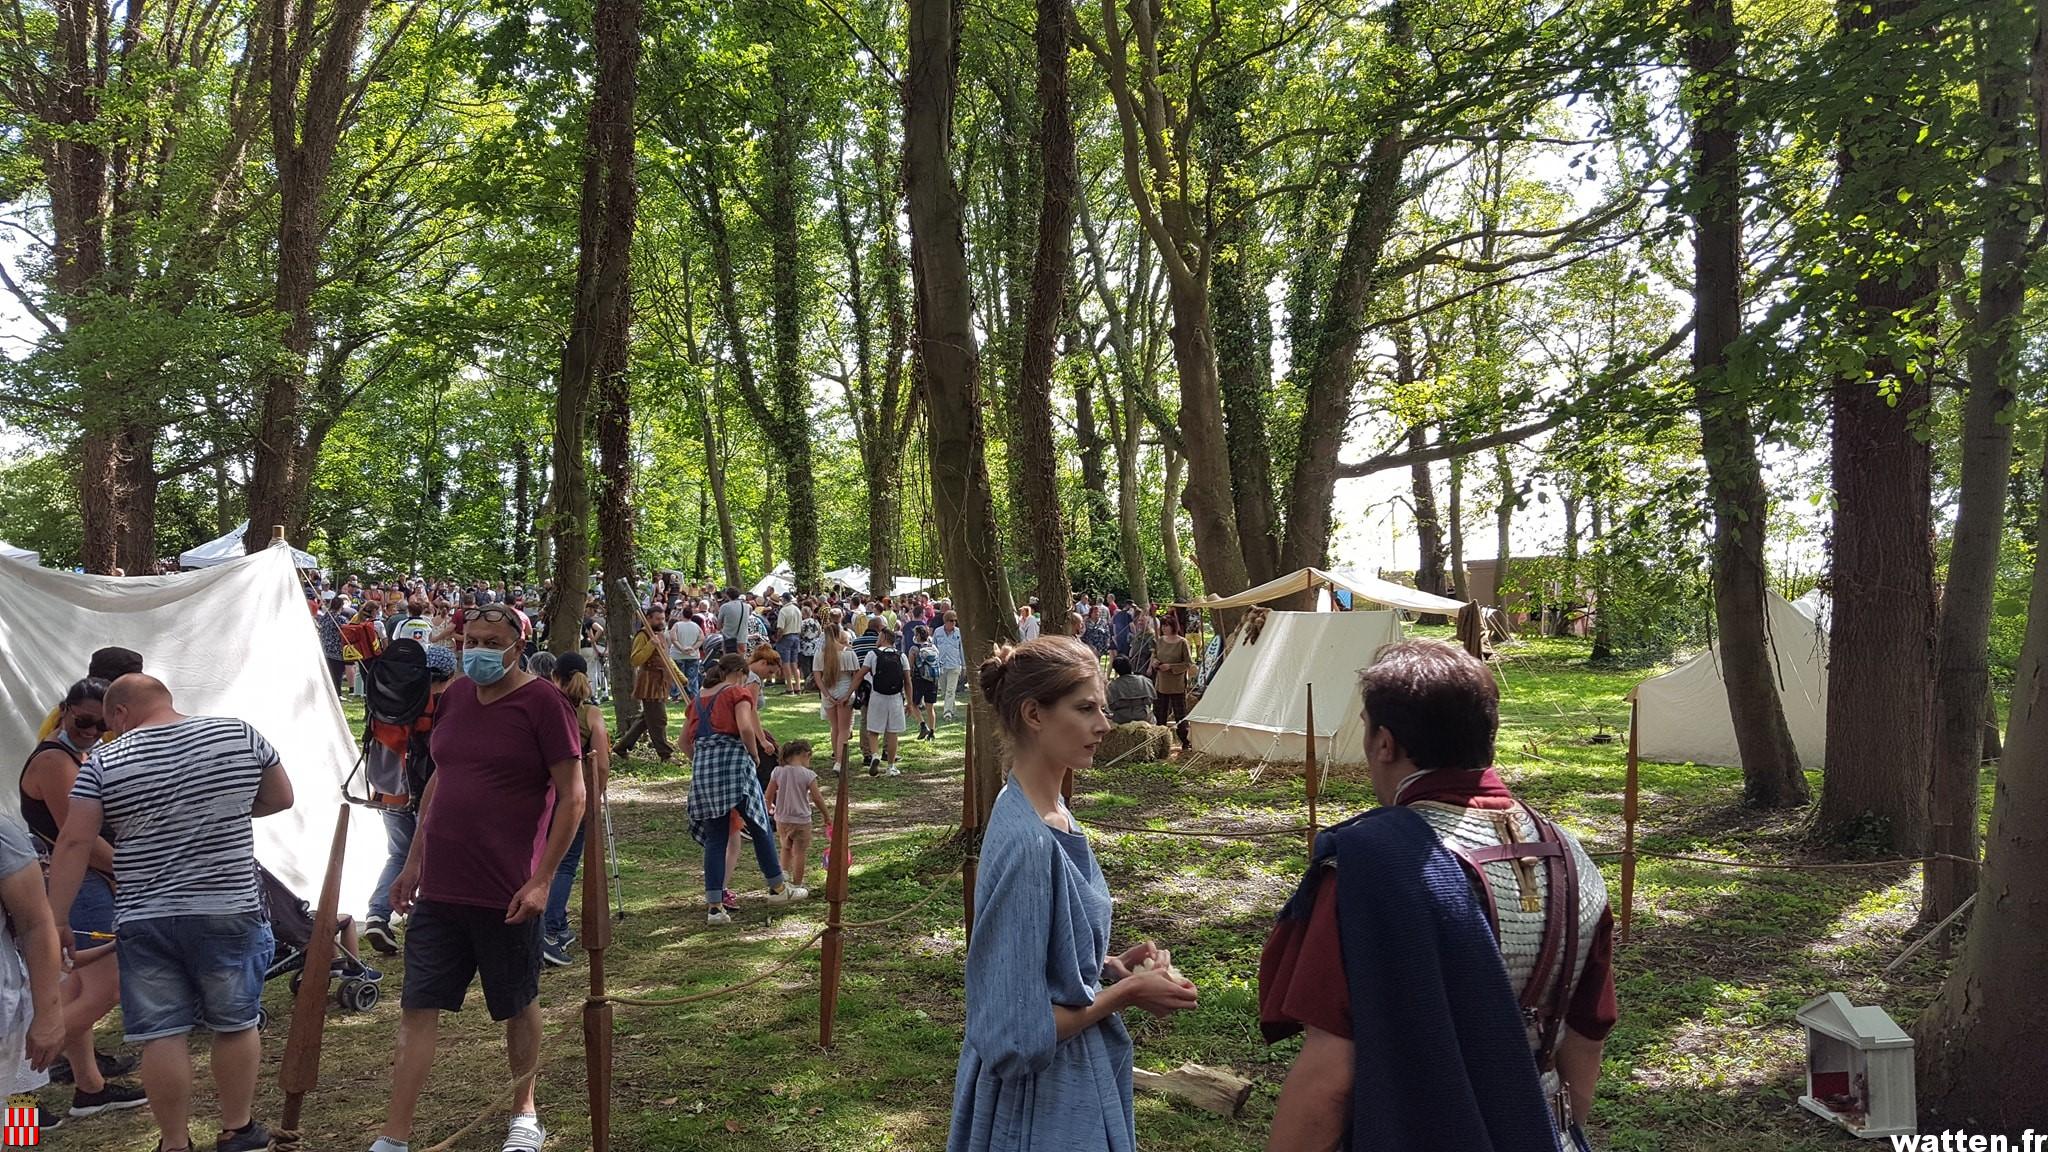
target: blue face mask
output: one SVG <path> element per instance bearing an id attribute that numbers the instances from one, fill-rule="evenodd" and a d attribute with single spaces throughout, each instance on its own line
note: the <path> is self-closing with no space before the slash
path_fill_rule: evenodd
<path id="1" fill-rule="evenodd" d="M 55 732 L 55 739 L 76 753 L 84 751 L 61 724 Z"/>
<path id="2" fill-rule="evenodd" d="M 479 686 L 488 686 L 502 679 L 508 671 L 504 653 L 497 650 L 477 647 L 469 647 L 464 649 L 462 662 L 464 674 Z"/>

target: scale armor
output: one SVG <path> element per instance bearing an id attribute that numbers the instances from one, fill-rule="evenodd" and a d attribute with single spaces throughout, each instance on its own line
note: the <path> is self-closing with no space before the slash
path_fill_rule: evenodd
<path id="1" fill-rule="evenodd" d="M 1498 939 L 1511 986 L 1519 998 L 1527 991 L 1542 945 L 1550 896 L 1548 869 L 1538 866 L 1522 871 L 1515 862 L 1502 860 L 1480 865 L 1492 892 L 1499 923 Z M 1471 851 L 1508 843 L 1527 843 L 1539 839 L 1536 825 L 1520 805 L 1510 809 L 1484 809 L 1422 800 L 1406 806 L 1426 820 L 1445 843 Z M 1570 863 L 1577 870 L 1579 893 L 1579 927 L 1570 984 L 1575 989 L 1585 969 L 1596 929 L 1609 904 L 1602 874 L 1576 838 L 1559 826 L 1556 831 L 1568 847 Z M 1561 1084 L 1555 1069 L 1542 1072 L 1544 1094 L 1548 1097 L 1559 1091 Z M 1527 1028 L 1532 1053 L 1541 1047 L 1536 1021 L 1529 1018 Z M 1524 882 L 1531 897 L 1525 901 Z"/>

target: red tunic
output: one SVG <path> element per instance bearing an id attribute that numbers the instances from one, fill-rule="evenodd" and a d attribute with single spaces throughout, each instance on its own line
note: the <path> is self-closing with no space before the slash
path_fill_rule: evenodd
<path id="1" fill-rule="evenodd" d="M 1347 1039 L 1351 1036 L 1349 993 L 1340 947 L 1335 883 L 1320 883 L 1310 916 L 1305 920 L 1282 920 L 1271 932 L 1262 952 L 1259 977 L 1261 1031 L 1271 1044 L 1310 1027 Z M 1585 966 L 1568 1005 L 1565 1024 L 1588 1039 L 1605 1040 L 1618 1018 L 1612 951 L 1613 920 L 1610 909 L 1602 915 L 1595 930 Z M 1415 780 L 1397 799 L 1403 804 L 1426 800 L 1480 809 L 1510 809 L 1516 803 L 1494 768 L 1479 771 L 1438 771 Z"/>

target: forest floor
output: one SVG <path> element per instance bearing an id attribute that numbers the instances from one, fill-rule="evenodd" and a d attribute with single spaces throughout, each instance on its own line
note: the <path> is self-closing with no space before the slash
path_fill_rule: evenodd
<path id="1" fill-rule="evenodd" d="M 679 1008 L 617 1008 L 613 1148 L 631 1151 L 770 1148 L 795 1152 L 944 1148 L 962 1017 L 958 821 L 961 728 L 950 725 L 936 743 L 906 743 L 901 778 L 853 779 L 849 923 L 911 913 L 889 926 L 849 931 L 834 1050 L 820 1051 L 817 950 L 744 991 Z M 1906 1025 L 1932 996 L 1948 962 L 1931 948 L 1890 981 L 1879 974 L 1913 935 L 1918 868 L 1763 872 L 1648 859 L 1639 868 L 1633 938 L 1617 955 L 1621 1022 L 1610 1038 L 1591 1133 L 1596 1147 L 1621 1152 L 1810 1152 L 1854 1143 L 1797 1107 L 1804 1044 L 1793 1014 L 1808 998 L 1833 989 L 1884 1007 Z M 1116 940 L 1159 939 L 1203 992 L 1200 1009 L 1168 1023 L 1130 1013 L 1139 1065 L 1163 1071 L 1188 1061 L 1233 1069 L 1258 1085 L 1241 1120 L 1229 1121 L 1140 1094 L 1139 1146 L 1188 1152 L 1260 1150 L 1296 1040 L 1268 1048 L 1256 1031 L 1256 966 L 1265 932 L 1306 864 L 1301 838 L 1197 839 L 1098 830 L 1091 833 L 1116 900 Z M 657 998 L 714 989 L 766 972 L 826 923 L 821 841 L 811 863 L 812 902 L 769 910 L 750 855 L 735 880 L 743 905 L 733 927 L 707 928 L 701 914 L 701 860 L 684 818 L 687 770 L 636 758 L 615 771 L 612 801 L 626 911 L 607 958 L 613 994 Z M 1657 667 L 1589 669 L 1582 643 L 1545 639 L 1517 644 L 1506 653 L 1499 763 L 1516 792 L 1572 827 L 1595 853 L 1620 849 L 1628 688 Z M 1076 784 L 1081 821 L 1243 830 L 1297 826 L 1306 819 L 1300 773 L 1147 763 L 1093 771 Z M 1858 860 L 1855 850 L 1810 844 L 1803 814 L 1742 811 L 1736 770 L 1642 766 L 1642 848 L 1778 863 Z M 323 1152 L 366 1149 L 381 1121 L 402 973 L 393 959 L 384 1004 L 368 1014 L 330 1014 L 319 1090 L 308 1099 L 305 1147 Z M 501 1095 L 507 1078 L 501 1038 L 474 995 L 468 1010 L 447 1019 L 413 1148 L 425 1152 Z M 574 966 L 543 973 L 546 1034 L 540 1098 L 553 1149 L 587 1148 L 580 1010 L 588 973 L 580 953 Z M 75 1122 L 46 1141 L 54 1146 L 146 1152 L 155 1138 L 145 1112 Z M 770 698 L 767 722 L 783 738 L 824 738 L 814 698 Z M 1363 774 L 1333 778 L 1321 802 L 1326 824 L 1371 805 Z M 258 1115 L 275 1124 L 282 1025 L 267 1033 Z M 504 1131 L 497 1116 L 452 1146 L 464 1152 L 495 1150 Z M 273 1021 L 290 1016 L 282 981 L 266 997 Z M 211 1147 L 211 1120 L 195 1125 L 196 1147 Z M 1618 862 L 1608 858 L 1609 895 L 1619 901 Z M 201 1116 L 213 1107 L 201 1054 Z"/>

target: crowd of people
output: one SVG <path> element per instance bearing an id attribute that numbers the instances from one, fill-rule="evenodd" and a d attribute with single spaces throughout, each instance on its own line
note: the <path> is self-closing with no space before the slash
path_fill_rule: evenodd
<path id="1" fill-rule="evenodd" d="M 663 760 L 679 749 L 690 760 L 689 829 L 702 850 L 706 925 L 733 923 L 732 874 L 749 842 L 771 906 L 803 901 L 824 771 L 898 775 L 899 739 L 958 719 L 970 654 L 951 606 L 929 596 L 745 594 L 660 580 L 646 587 L 630 655 L 639 716 L 614 742 L 597 701 L 607 643 L 600 600 L 589 599 L 576 651 L 546 653 L 522 589 L 413 584 L 308 589 L 320 635 L 341 640 L 337 691 L 356 687 L 351 665 L 406 640 L 431 653 L 420 774 L 378 777 L 372 794 L 387 823 L 387 860 L 361 936 L 379 954 L 403 954 L 404 983 L 385 1121 L 371 1152 L 409 1152 L 418 1103 L 434 1063 L 441 1020 L 479 984 L 518 1088 L 503 1152 L 536 1152 L 547 1139 L 536 1096 L 542 967 L 571 963 L 568 904 L 584 849 L 584 806 L 602 797 L 611 765 L 645 738 Z M 1323 833 L 1310 870 L 1274 925 L 1259 966 L 1259 1023 L 1268 1040 L 1306 1034 L 1279 1099 L 1270 1148 L 1478 1146 L 1531 1151 L 1577 1148 L 1615 1006 L 1611 919 L 1599 873 L 1575 839 L 1512 795 L 1492 766 L 1498 691 L 1486 666 L 1447 644 L 1408 640 L 1382 650 L 1362 673 L 1369 776 L 1383 806 Z M 264 735 L 240 719 L 187 715 L 134 651 L 103 648 L 51 711 L 20 779 L 21 823 L 0 817 L 0 1054 L 0 1082 L 33 1092 L 59 1067 L 73 1083 L 69 1110 L 44 1109 L 44 1130 L 113 1110 L 150 1106 L 167 1152 L 192 1148 L 191 1031 L 210 1032 L 222 1152 L 267 1148 L 271 1136 L 254 1114 L 262 987 L 276 956 L 278 903 L 254 857 L 253 821 L 293 806 L 292 780 Z M 986 828 L 965 981 L 967 1015 L 948 1147 L 955 1152 L 1061 1147 L 1135 1149 L 1131 1044 L 1122 1009 L 1167 1016 L 1197 1006 L 1199 992 L 1152 941 L 1112 950 L 1111 894 L 1086 832 L 1061 800 L 1061 780 L 1087 769 L 1111 725 L 1133 719 L 1180 723 L 1215 654 L 1199 655 L 1196 619 L 1078 597 L 1065 636 L 1034 636 L 976 662 L 977 686 L 998 720 L 1009 774 Z M 768 695 L 816 693 L 829 745 L 776 737 L 763 714 Z M 140 1064 L 93 1048 L 94 1027 L 117 1007 Z M 349 932 L 337 972 L 381 979 L 357 958 Z M 1035 603 L 1019 610 L 1019 633 L 1039 629 Z M 669 704 L 683 712 L 676 745 L 669 744 Z"/>

